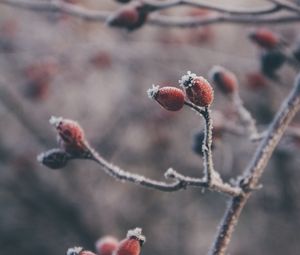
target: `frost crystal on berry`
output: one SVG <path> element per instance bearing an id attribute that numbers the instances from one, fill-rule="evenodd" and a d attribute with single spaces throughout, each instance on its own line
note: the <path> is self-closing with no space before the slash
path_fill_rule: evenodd
<path id="1" fill-rule="evenodd" d="M 147 90 L 147 94 L 150 99 L 154 99 L 157 94 L 159 89 L 159 85 L 156 85 L 152 84 L 152 88 L 150 88 Z"/>
<path id="2" fill-rule="evenodd" d="M 186 88 L 191 87 L 192 85 L 192 80 L 196 77 L 198 76 L 196 74 L 191 72 L 192 71 L 187 71 L 187 74 L 182 76 L 181 79 L 180 81 L 179 79 L 179 83 L 181 87 Z"/>
<path id="3" fill-rule="evenodd" d="M 134 237 L 143 242 L 143 244 L 146 240 L 145 236 L 143 235 L 142 234 L 142 229 L 140 228 L 134 228 L 136 229 L 128 230 L 127 235 L 126 237 L 129 238 Z"/>
<path id="4" fill-rule="evenodd" d="M 80 253 L 83 249 L 82 247 L 72 247 L 74 248 L 69 248 L 67 251 L 66 255 L 79 255 Z"/>
<path id="5" fill-rule="evenodd" d="M 50 116 L 52 117 L 49 119 L 49 123 L 54 126 L 56 127 L 62 122 L 63 118 L 61 117 Z"/>

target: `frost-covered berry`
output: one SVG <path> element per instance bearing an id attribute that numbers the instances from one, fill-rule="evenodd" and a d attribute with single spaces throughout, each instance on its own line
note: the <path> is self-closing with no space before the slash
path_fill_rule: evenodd
<path id="1" fill-rule="evenodd" d="M 111 236 L 106 236 L 101 238 L 95 243 L 97 255 L 112 255 L 114 251 L 115 251 L 119 243 L 119 242 L 115 237 Z"/>
<path id="2" fill-rule="evenodd" d="M 200 76 L 195 76 L 197 75 L 188 71 L 187 74 L 182 76 L 181 80 L 179 80 L 180 86 L 182 86 L 184 89 L 189 100 L 193 103 L 201 107 L 206 107 L 210 105 L 213 101 L 214 97 L 214 92 L 212 87 L 209 83 L 204 77 Z"/>
<path id="3" fill-rule="evenodd" d="M 227 94 L 231 94 L 238 89 L 238 82 L 236 77 L 235 74 L 228 70 L 220 66 L 214 66 L 209 73 L 209 75 L 214 84 L 219 88 L 222 93 Z"/>
<path id="4" fill-rule="evenodd" d="M 69 159 L 70 159 L 70 155 L 69 155 L 64 151 L 60 149 L 52 149 L 48 151 L 40 154 L 37 157 L 38 162 L 52 169 L 58 169 L 62 168 L 66 166 Z"/>
<path id="5" fill-rule="evenodd" d="M 153 85 L 152 88 L 147 91 L 149 98 L 156 100 L 161 106 L 167 110 L 172 111 L 177 111 L 181 109 L 184 105 L 184 95 L 183 91 L 177 88 L 173 87 L 165 87 L 159 88 L 159 86 L 157 86 Z"/>
<path id="6" fill-rule="evenodd" d="M 96 254 L 90 251 L 85 250 L 81 247 L 72 247 L 74 248 L 69 248 L 67 251 L 66 255 L 96 255 Z"/>
<path id="7" fill-rule="evenodd" d="M 141 247 L 145 241 L 145 236 L 142 235 L 142 231 L 141 228 L 136 228 L 132 230 L 128 230 L 127 237 L 120 242 L 115 252 L 116 255 L 139 255 L 141 251 Z"/>
<path id="8" fill-rule="evenodd" d="M 115 13 L 113 13 L 109 18 L 108 16 L 107 23 L 108 25 L 113 27 L 124 28 L 130 31 L 134 30 L 140 27 L 145 23 L 147 16 L 148 13 L 144 10 L 143 5 L 141 2 L 136 2 L 122 7 Z"/>
<path id="9" fill-rule="evenodd" d="M 86 151 L 85 141 L 85 137 L 83 129 L 82 129 L 78 123 L 74 121 L 69 119 L 65 119 L 61 117 L 56 117 L 52 116 L 49 120 L 50 124 L 54 125 L 58 133 L 58 141 L 61 147 L 67 152 L 73 156 L 77 156 L 81 154 Z"/>
<path id="10" fill-rule="evenodd" d="M 246 83 L 249 88 L 254 90 L 259 89 L 265 88 L 268 84 L 268 82 L 264 76 L 259 72 L 253 72 L 246 74 L 247 83 Z"/>
<path id="11" fill-rule="evenodd" d="M 282 41 L 278 35 L 272 31 L 266 28 L 259 28 L 249 33 L 249 36 L 250 40 L 251 40 L 259 46 L 266 49 L 272 49 L 280 45 Z"/>

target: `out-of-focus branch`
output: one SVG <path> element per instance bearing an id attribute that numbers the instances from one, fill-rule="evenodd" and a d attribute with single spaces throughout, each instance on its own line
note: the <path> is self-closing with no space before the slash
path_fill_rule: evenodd
<path id="1" fill-rule="evenodd" d="M 169 0 L 161 2 L 162 1 L 148 0 L 144 0 L 144 3 L 149 6 L 150 6 L 155 10 L 160 10 L 178 6 L 182 5 L 199 8 L 208 10 L 220 13 L 223 13 L 237 15 L 257 15 L 270 14 L 278 11 L 284 8 L 284 6 L 282 6 L 276 3 L 272 3 L 270 4 L 266 7 L 252 9 L 230 9 L 212 5 L 205 3 L 200 3 L 196 1 L 192 0 Z"/>
<path id="2" fill-rule="evenodd" d="M 244 176 L 240 178 L 240 187 L 245 191 L 239 196 L 235 197 L 231 200 L 224 217 L 223 218 L 215 239 L 209 254 L 214 255 L 224 255 L 228 247 L 233 232 L 243 208 L 254 190 L 255 190 L 269 160 L 289 124 L 300 108 L 300 76 L 298 76 L 295 82 L 294 88 L 286 99 L 282 104 L 277 114 L 266 132 L 266 134 L 260 143 L 253 157 L 245 171 Z"/>
<path id="3" fill-rule="evenodd" d="M 197 3 L 197 2 L 186 0 L 188 1 L 171 1 L 167 2 L 147 1 L 144 4 L 145 9 L 152 12 L 180 5 L 188 5 L 213 11 L 215 12 L 205 17 L 184 17 L 160 15 L 154 15 L 148 19 L 147 24 L 165 27 L 177 27 L 182 28 L 197 27 L 212 24 L 224 23 L 245 24 L 273 24 L 299 22 L 300 18 L 299 12 L 297 11 L 296 7 L 286 4 L 278 3 L 274 2 L 271 6 L 253 10 L 231 10 L 220 7 Z M 35 11 L 56 12 L 66 13 L 72 16 L 89 21 L 96 21 L 105 22 L 112 12 L 100 10 L 92 10 L 72 4 L 65 3 L 61 1 L 57 0 L 46 2 L 42 2 L 35 0 L 1 0 L 0 3 L 16 7 Z M 270 14 L 278 14 L 281 10 L 285 10 L 294 14 L 275 15 L 274 16 Z"/>
<path id="4" fill-rule="evenodd" d="M 17 119 L 30 133 L 42 146 L 46 146 L 49 145 L 49 140 L 47 139 L 44 130 L 43 133 L 37 124 L 36 126 L 36 122 L 31 119 L 30 114 L 30 113 L 25 110 L 22 104 L 18 98 L 7 88 L 5 86 L 7 85 L 0 85 L 0 104 L 1 104 L 9 110 Z"/>
<path id="5" fill-rule="evenodd" d="M 0 0 L 0 3 L 23 9 L 45 12 L 60 12 L 68 14 L 75 17 L 90 21 L 100 21 L 104 22 L 111 13 L 112 12 L 100 10 L 92 10 L 72 4 L 66 3 L 62 1 L 55 0 L 44 2 L 37 0 Z"/>

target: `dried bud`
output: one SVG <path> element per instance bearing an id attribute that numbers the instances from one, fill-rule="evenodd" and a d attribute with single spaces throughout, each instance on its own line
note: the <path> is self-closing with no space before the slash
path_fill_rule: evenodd
<path id="1" fill-rule="evenodd" d="M 214 83 L 220 90 L 222 92 L 225 94 L 231 94 L 238 89 L 238 82 L 236 77 L 235 74 L 228 70 L 220 66 L 214 66 L 211 70 L 209 74 L 211 78 L 211 79 Z"/>
<path id="2" fill-rule="evenodd" d="M 96 242 L 95 246 L 96 246 L 97 255 L 112 255 L 114 251 L 117 247 L 119 242 L 115 237 L 110 236 L 106 236 L 101 238 Z"/>
<path id="3" fill-rule="evenodd" d="M 137 229 L 130 230 L 128 231 L 127 236 L 127 237 L 120 242 L 115 253 L 117 255 L 139 255 L 141 251 L 141 247 L 145 241 L 145 237 L 142 234 L 142 230 L 139 228 L 135 228 Z"/>
<path id="4" fill-rule="evenodd" d="M 61 118 L 63 117 L 56 117 L 52 116 L 49 120 L 50 124 L 54 125 L 58 133 L 58 141 L 62 148 L 67 152 L 73 156 L 79 156 L 86 152 L 86 144 L 83 130 L 78 123 L 72 120 Z"/>
<path id="5" fill-rule="evenodd" d="M 212 87 L 206 79 L 201 76 L 195 76 L 197 75 L 188 71 L 187 74 L 182 76 L 181 80 L 179 80 L 180 86 L 182 86 L 185 90 L 187 96 L 191 102 L 201 107 L 207 107 L 212 103 L 214 96 L 214 92 Z"/>
<path id="6" fill-rule="evenodd" d="M 261 58 L 261 70 L 263 74 L 270 78 L 275 79 L 277 78 L 276 71 L 282 67 L 286 60 L 286 56 L 279 50 L 272 50 L 262 53 Z"/>
<path id="7" fill-rule="evenodd" d="M 124 28 L 130 31 L 134 30 L 140 27 L 145 23 L 147 16 L 147 11 L 144 10 L 143 5 L 142 3 L 138 2 L 124 6 L 115 13 L 108 17 L 107 24 L 114 27 Z"/>
<path id="8" fill-rule="evenodd" d="M 266 78 L 259 72 L 251 72 L 253 73 L 249 73 L 246 75 L 247 81 L 247 86 L 252 89 L 260 89 L 266 87 L 268 84 Z"/>
<path id="9" fill-rule="evenodd" d="M 272 31 L 266 28 L 260 28 L 253 31 L 249 34 L 249 38 L 255 43 L 261 47 L 267 49 L 272 49 L 280 45 L 282 41 L 281 41 L 279 36 Z"/>
<path id="10" fill-rule="evenodd" d="M 85 250 L 81 247 L 72 247 L 74 248 L 69 248 L 67 251 L 66 255 L 96 255 L 96 254 L 90 251 Z"/>
<path id="11" fill-rule="evenodd" d="M 48 151 L 40 154 L 37 157 L 37 161 L 48 167 L 52 169 L 59 169 L 65 167 L 70 158 L 70 155 L 69 155 L 64 151 L 60 149 L 52 149 Z"/>
<path id="12" fill-rule="evenodd" d="M 167 110 L 172 111 L 177 111 L 181 109 L 184 105 L 184 93 L 180 89 L 173 87 L 165 87 L 159 88 L 159 86 L 157 86 L 153 85 L 153 87 L 147 91 L 149 98 L 156 100 L 161 106 Z"/>

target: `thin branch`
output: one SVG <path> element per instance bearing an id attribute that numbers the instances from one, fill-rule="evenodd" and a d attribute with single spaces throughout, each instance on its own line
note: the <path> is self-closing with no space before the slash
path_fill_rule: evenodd
<path id="1" fill-rule="evenodd" d="M 300 15 L 288 15 L 277 17 L 278 16 L 272 17 L 256 17 L 254 18 L 250 16 L 237 16 L 214 14 L 216 15 L 209 15 L 205 18 L 197 17 L 173 17 L 162 15 L 155 15 L 155 17 L 150 18 L 148 24 L 155 25 L 163 27 L 168 27 L 189 28 L 196 27 L 215 24 L 225 23 L 238 24 L 242 25 L 247 24 L 256 24 L 254 25 L 263 24 L 267 24 L 272 25 L 277 24 L 292 23 L 300 21 Z"/>
<path id="2" fill-rule="evenodd" d="M 264 16 L 262 15 L 276 13 L 287 8 L 283 5 L 279 5 L 282 7 L 275 6 L 260 10 L 255 10 L 244 13 L 241 11 L 229 10 L 219 7 L 215 7 L 208 5 L 197 4 L 197 8 L 201 6 L 207 9 L 216 11 L 218 13 L 211 14 L 204 17 L 174 17 L 162 15 L 155 15 L 149 18 L 147 24 L 165 27 L 171 27 L 186 28 L 197 27 L 206 25 L 223 23 L 244 24 L 279 24 L 298 22 L 300 21 L 300 15 L 292 14 L 277 16 Z M 91 10 L 72 4 L 65 3 L 61 1 L 57 0 L 46 2 L 41 2 L 37 0 L 0 0 L 0 4 L 4 4 L 23 9 L 33 10 L 34 11 L 57 12 L 67 13 L 72 16 L 88 21 L 96 21 L 105 22 L 112 12 L 99 10 Z M 150 6 L 149 12 L 157 10 L 158 9 Z M 197 3 L 185 1 L 185 4 L 189 3 L 189 5 Z M 170 4 L 170 6 L 174 6 L 174 4 Z"/>
<path id="3" fill-rule="evenodd" d="M 214 169 L 212 155 L 212 123 L 211 112 L 209 108 L 210 107 L 205 107 L 205 110 L 203 114 L 202 112 L 202 115 L 205 121 L 205 126 L 203 146 L 202 149 L 204 161 L 204 169 L 205 177 L 209 185 L 214 181 L 212 180 L 216 178 L 216 174 Z"/>
<path id="4" fill-rule="evenodd" d="M 204 3 L 200 3 L 196 1 L 190 0 L 172 0 L 166 1 L 160 2 L 162 1 L 148 0 L 144 0 L 144 3 L 149 6 L 150 6 L 155 10 L 161 10 L 173 7 L 177 7 L 181 5 L 185 5 L 187 6 L 199 8 L 216 12 L 221 13 L 236 15 L 258 15 L 271 14 L 279 11 L 280 10 L 285 8 L 284 6 L 273 3 L 266 7 L 258 8 L 250 10 L 245 8 L 241 9 L 229 9 Z"/>
<path id="5" fill-rule="evenodd" d="M 245 129 L 250 139 L 253 139 L 259 136 L 257 130 L 255 121 L 250 112 L 246 109 L 240 96 L 238 92 L 236 92 L 231 95 L 232 102 L 234 105 L 237 111 L 237 113 L 241 121 L 241 122 Z"/>
<path id="6" fill-rule="evenodd" d="M 240 195 L 242 191 L 239 187 L 234 187 L 228 184 L 224 183 L 219 179 L 215 179 L 211 184 L 207 182 L 206 178 L 201 179 L 185 176 L 179 173 L 172 169 L 167 170 L 165 174 L 165 178 L 170 178 L 176 180 L 172 183 L 169 183 L 158 181 L 145 177 L 141 175 L 131 173 L 120 168 L 114 165 L 107 161 L 102 157 L 92 148 L 88 145 L 86 145 L 90 154 L 84 157 L 87 159 L 91 159 L 98 163 L 103 169 L 107 174 L 113 177 L 118 180 L 131 182 L 138 185 L 166 192 L 172 192 L 184 189 L 188 186 L 198 187 L 203 188 L 207 188 L 211 190 L 226 194 L 230 196 L 236 196 Z"/>
<path id="7" fill-rule="evenodd" d="M 267 134 L 260 143 L 253 158 L 246 169 L 243 177 L 241 177 L 240 184 L 244 191 L 240 196 L 235 197 L 231 200 L 224 217 L 222 220 L 214 242 L 209 253 L 211 255 L 224 255 L 228 247 L 233 232 L 243 208 L 253 191 L 257 186 L 259 181 L 272 154 L 288 126 L 291 121 L 300 108 L 300 74 L 295 81 L 294 88 L 286 99 L 282 104 L 281 107 L 267 130 Z"/>

